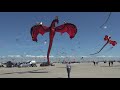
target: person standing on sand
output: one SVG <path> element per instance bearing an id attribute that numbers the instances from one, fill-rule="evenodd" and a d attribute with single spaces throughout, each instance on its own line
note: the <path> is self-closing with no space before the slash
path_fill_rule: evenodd
<path id="1" fill-rule="evenodd" d="M 109 62 L 109 67 L 111 64 L 109 60 Z"/>
<path id="2" fill-rule="evenodd" d="M 97 66 L 99 62 L 97 60 L 96 64 Z"/>
<path id="3" fill-rule="evenodd" d="M 113 61 L 111 61 L 111 66 L 113 66 Z"/>
<path id="4" fill-rule="evenodd" d="M 70 62 L 66 64 L 67 74 L 68 74 L 68 78 L 70 78 L 71 67 Z"/>
<path id="5" fill-rule="evenodd" d="M 93 61 L 95 67 L 96 62 L 95 64 L 95 61 Z"/>

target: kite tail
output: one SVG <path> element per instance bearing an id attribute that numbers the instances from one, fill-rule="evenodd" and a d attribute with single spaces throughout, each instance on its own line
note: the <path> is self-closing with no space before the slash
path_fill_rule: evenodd
<path id="1" fill-rule="evenodd" d="M 97 54 L 102 51 L 102 49 L 110 42 L 107 42 L 97 53 L 91 54 L 89 55 L 93 55 Z"/>
<path id="2" fill-rule="evenodd" d="M 52 46 L 53 40 L 53 38 L 51 38 L 49 42 L 49 45 L 47 55 L 48 65 L 50 65 L 50 61 L 49 57 Z"/>
<path id="3" fill-rule="evenodd" d="M 48 66 L 50 63 L 49 57 L 52 46 L 52 44 L 53 40 L 50 40 L 49 46 L 47 54 Z"/>

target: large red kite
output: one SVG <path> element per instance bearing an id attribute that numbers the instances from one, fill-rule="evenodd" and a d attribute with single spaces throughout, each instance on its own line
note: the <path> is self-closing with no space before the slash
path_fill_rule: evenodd
<path id="1" fill-rule="evenodd" d="M 107 41 L 103 47 L 97 52 L 93 54 L 89 54 L 92 55 L 94 55 L 100 53 L 98 52 L 102 51 L 103 48 L 108 44 L 112 44 L 112 46 L 114 46 L 118 43 L 117 42 L 110 39 L 111 37 L 107 35 L 105 35 L 104 40 L 105 41 Z"/>
<path id="2" fill-rule="evenodd" d="M 66 32 L 70 35 L 69 36 L 71 39 L 74 38 L 75 34 L 76 36 L 77 30 L 77 29 L 75 25 L 70 23 L 65 23 L 61 25 L 56 27 L 55 24 L 57 23 L 58 25 L 59 21 L 57 15 L 56 17 L 52 22 L 50 26 L 51 27 L 49 27 L 42 25 L 42 23 L 35 25 L 31 28 L 31 33 L 30 31 L 32 38 L 32 40 L 37 42 L 37 38 L 38 34 L 44 35 L 42 34 L 49 32 L 49 46 L 47 54 L 48 65 L 50 65 L 50 62 L 49 57 L 52 46 L 53 41 L 55 33 L 58 32 L 62 33 L 61 34 Z"/>

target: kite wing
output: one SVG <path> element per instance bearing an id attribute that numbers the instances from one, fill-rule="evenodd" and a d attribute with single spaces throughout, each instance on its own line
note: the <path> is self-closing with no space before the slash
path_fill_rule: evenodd
<path id="1" fill-rule="evenodd" d="M 75 34 L 76 36 L 77 30 L 77 29 L 75 25 L 70 23 L 66 23 L 64 24 L 63 24 L 55 28 L 56 33 L 57 32 L 60 32 L 61 34 L 67 32 L 72 40 L 73 37 L 74 39 Z"/>
<path id="2" fill-rule="evenodd" d="M 114 46 L 118 43 L 115 41 L 110 40 L 109 43 L 113 45 L 111 46 Z"/>
<path id="3" fill-rule="evenodd" d="M 104 39 L 105 41 L 109 40 L 109 39 L 108 35 L 105 35 Z"/>
<path id="4" fill-rule="evenodd" d="M 32 40 L 37 42 L 37 38 L 38 34 L 39 34 L 43 35 L 44 33 L 49 32 L 49 27 L 48 27 L 41 25 L 34 25 L 31 29 L 30 33 L 31 33 Z"/>

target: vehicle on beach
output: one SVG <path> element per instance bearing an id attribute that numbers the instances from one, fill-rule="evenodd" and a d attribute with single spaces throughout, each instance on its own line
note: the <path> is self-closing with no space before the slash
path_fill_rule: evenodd
<path id="1" fill-rule="evenodd" d="M 37 61 L 32 61 L 34 60 L 30 61 L 24 62 L 19 65 L 19 67 L 37 67 L 36 62 Z"/>
<path id="2" fill-rule="evenodd" d="M 36 63 L 37 62 L 33 60 L 31 61 L 30 62 L 31 67 L 37 67 Z"/>
<path id="3" fill-rule="evenodd" d="M 22 65 L 21 63 L 19 67 L 30 67 L 30 64 L 28 63 L 22 63 Z"/>
<path id="4" fill-rule="evenodd" d="M 4 67 L 5 66 L 1 63 L 0 62 L 0 67 Z"/>
<path id="5" fill-rule="evenodd" d="M 15 62 L 9 61 L 2 63 L 0 63 L 0 67 L 5 67 L 9 68 L 14 67 L 20 67 L 18 68 L 23 67 L 37 67 L 36 61 L 32 60 L 33 61 L 21 62 Z"/>
<path id="6" fill-rule="evenodd" d="M 48 65 L 48 62 L 43 62 L 39 65 L 41 66 L 55 66 L 55 64 L 51 63 L 49 64 L 51 65 Z"/>
<path id="7" fill-rule="evenodd" d="M 13 67 L 14 63 L 13 65 L 13 62 L 9 61 L 5 63 L 7 65 L 5 66 L 9 68 Z"/>

